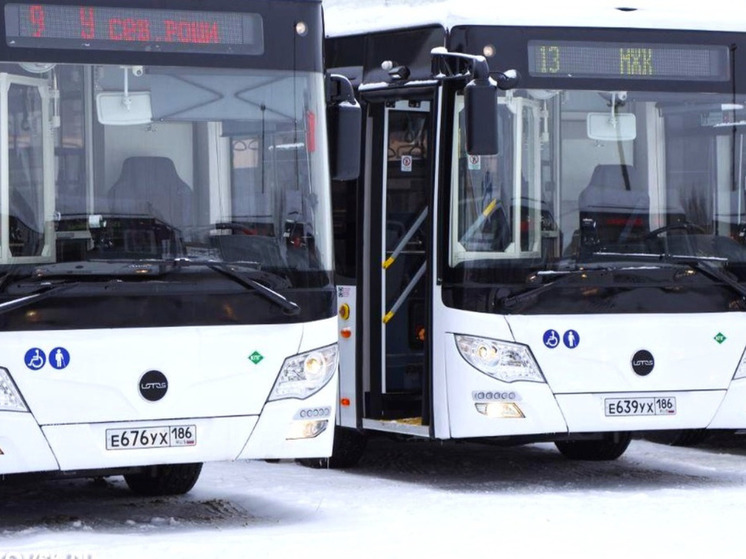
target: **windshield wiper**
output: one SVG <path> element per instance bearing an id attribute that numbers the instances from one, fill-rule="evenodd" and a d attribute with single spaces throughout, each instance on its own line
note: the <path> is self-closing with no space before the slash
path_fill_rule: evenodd
<path id="1" fill-rule="evenodd" d="M 266 299 L 280 306 L 288 315 L 293 316 L 300 314 L 301 310 L 300 306 L 282 295 L 259 282 L 249 277 L 245 274 L 237 271 L 225 264 L 214 262 L 199 262 L 203 265 L 227 277 L 240 285 L 250 288 L 254 290 Z"/>
<path id="2" fill-rule="evenodd" d="M 19 309 L 39 301 L 52 297 L 79 285 L 79 282 L 72 282 L 63 284 L 45 285 L 28 295 L 25 295 L 0 304 L 0 314 Z"/>
<path id="3" fill-rule="evenodd" d="M 300 306 L 296 303 L 288 299 L 276 291 L 266 286 L 262 283 L 248 276 L 248 273 L 235 270 L 233 266 L 225 263 L 209 260 L 182 258 L 178 258 L 173 261 L 173 265 L 177 268 L 181 266 L 203 266 L 221 274 L 242 286 L 251 289 L 255 291 L 266 299 L 276 304 L 284 310 L 287 315 L 294 316 L 300 314 L 301 310 Z M 268 275 L 280 279 L 279 276 L 264 271 L 254 270 L 257 274 Z M 252 270 L 248 268 L 247 272 Z"/>
<path id="4" fill-rule="evenodd" d="M 717 281 L 720 281 L 732 289 L 732 290 L 746 299 L 746 287 L 723 270 L 712 265 L 709 260 L 703 260 L 689 257 L 687 258 L 677 258 L 672 262 L 683 264 Z"/>
<path id="5" fill-rule="evenodd" d="M 543 293 L 561 286 L 580 276 L 585 277 L 588 272 L 607 272 L 611 269 L 605 268 L 594 268 L 592 269 L 583 269 L 571 270 L 564 272 L 555 272 L 563 275 L 562 276 L 548 283 L 533 287 L 528 290 L 515 295 L 505 297 L 499 301 L 505 308 L 509 309 L 514 307 L 521 303 L 531 299 L 536 298 Z"/>
<path id="6" fill-rule="evenodd" d="M 746 287 L 723 270 L 715 266 L 716 263 L 724 264 L 728 262 L 727 258 L 712 256 L 701 256 L 670 254 L 626 253 L 597 252 L 593 256 L 607 256 L 633 258 L 639 260 L 686 266 L 697 271 L 710 278 L 721 282 L 729 287 L 735 292 L 746 299 Z"/>

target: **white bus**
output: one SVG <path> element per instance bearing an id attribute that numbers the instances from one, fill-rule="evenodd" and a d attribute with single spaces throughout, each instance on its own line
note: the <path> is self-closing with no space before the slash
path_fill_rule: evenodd
<path id="1" fill-rule="evenodd" d="M 198 1 L 94 0 L 29 2 L 10 0 L 0 6 L 0 302 L 0 474 L 39 472 L 84 476 L 122 474 L 133 491 L 144 494 L 179 494 L 193 487 L 205 461 L 323 456 L 331 452 L 337 385 L 336 293 L 333 285 L 330 168 L 340 177 L 351 171 L 329 159 L 327 139 L 327 91 L 332 92 L 329 123 L 345 122 L 357 106 L 344 96 L 344 79 L 324 79 L 321 0 L 214 0 L 207 4 Z M 355 141 L 334 128 L 334 135 L 348 147 Z"/>
<path id="2" fill-rule="evenodd" d="M 625 451 L 634 433 L 746 428 L 746 283 L 746 58 L 746 25 L 731 8 L 693 9 L 662 2 L 612 4 L 607 2 L 493 3 L 448 0 L 410 7 L 376 6 L 370 10 L 327 4 L 327 65 L 351 78 L 364 112 L 363 172 L 359 181 L 334 181 L 333 196 L 341 335 L 339 429 L 333 457 L 316 463 L 343 466 L 354 464 L 364 448 L 364 435 L 379 432 L 441 440 L 468 439 L 506 444 L 551 440 L 563 455 L 576 459 L 615 459 Z"/>

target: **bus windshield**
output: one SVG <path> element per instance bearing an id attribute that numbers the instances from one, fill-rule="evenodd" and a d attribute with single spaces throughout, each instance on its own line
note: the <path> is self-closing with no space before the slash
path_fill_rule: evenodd
<path id="1" fill-rule="evenodd" d="M 450 203 L 451 209 L 447 260 L 452 271 L 499 270 L 501 283 L 524 283 L 529 275 L 612 265 L 642 267 L 694 261 L 737 272 L 746 265 L 746 141 L 746 99 L 743 95 L 662 91 L 556 90 L 520 89 L 501 94 L 499 101 L 499 156 L 471 156 L 456 142 Z M 463 139 L 463 117 L 457 106 L 455 128 Z"/>
<path id="2" fill-rule="evenodd" d="M 328 166 L 324 144 L 323 76 L 317 72 L 185 67 L 22 63 L 0 65 L 7 125 L 7 174 L 1 185 L 2 229 L 0 236 L 0 268 L 23 265 L 51 267 L 91 261 L 165 262 L 186 261 L 237 263 L 278 272 L 331 270 L 329 228 L 318 220 L 329 211 Z"/>

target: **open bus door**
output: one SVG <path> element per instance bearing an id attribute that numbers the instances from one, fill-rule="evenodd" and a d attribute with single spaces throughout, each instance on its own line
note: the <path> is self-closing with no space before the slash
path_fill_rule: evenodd
<path id="1" fill-rule="evenodd" d="M 335 180 L 332 184 L 334 205 L 340 337 L 340 405 L 332 458 L 298 460 L 306 466 L 339 468 L 355 466 L 366 447 L 366 431 L 378 431 L 426 437 L 432 436 L 431 391 L 432 376 L 430 331 L 432 303 L 431 274 L 432 249 L 430 209 L 433 197 L 433 172 L 434 88 L 407 91 L 407 99 L 402 99 L 404 90 L 361 92 L 361 103 L 366 110 L 363 153 L 364 170 L 358 181 Z"/>
<path id="2" fill-rule="evenodd" d="M 363 266 L 370 271 L 363 274 L 362 293 L 363 305 L 369 314 L 368 328 L 363 340 L 364 425 L 378 429 L 428 434 L 430 381 L 427 337 L 430 295 L 427 282 L 428 264 L 429 223 L 428 214 L 432 192 L 431 167 L 431 101 L 422 99 L 375 102 L 369 105 L 370 146 L 367 152 L 369 172 L 365 186 L 369 191 L 364 202 L 369 219 L 365 226 L 369 241 Z"/>

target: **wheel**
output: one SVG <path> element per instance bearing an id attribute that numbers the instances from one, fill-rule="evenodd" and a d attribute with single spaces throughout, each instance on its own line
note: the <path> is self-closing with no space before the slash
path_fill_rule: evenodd
<path id="1" fill-rule="evenodd" d="M 133 492 L 140 495 L 149 496 L 182 495 L 191 490 L 199 478 L 203 463 L 191 463 L 183 464 L 160 465 L 148 468 L 141 473 L 123 475 L 126 483 Z"/>
<path id="2" fill-rule="evenodd" d="M 555 444 L 560 453 L 567 458 L 574 460 L 586 460 L 599 461 L 614 460 L 620 457 L 625 451 L 629 445 L 631 440 L 631 433 L 627 432 L 620 432 L 618 433 L 611 433 L 604 435 L 602 439 L 598 440 L 556 441 Z"/>
<path id="3" fill-rule="evenodd" d="M 357 430 L 348 428 L 336 427 L 335 430 L 332 454 L 331 458 L 321 458 L 299 459 L 296 461 L 302 465 L 313 468 L 327 468 L 334 469 L 355 467 L 363 455 L 367 444 L 367 437 L 361 432 Z"/>

